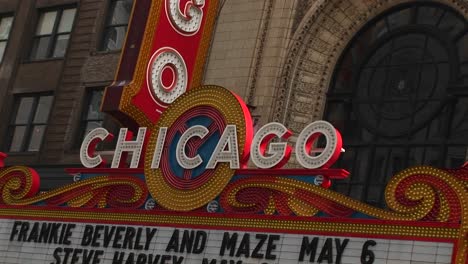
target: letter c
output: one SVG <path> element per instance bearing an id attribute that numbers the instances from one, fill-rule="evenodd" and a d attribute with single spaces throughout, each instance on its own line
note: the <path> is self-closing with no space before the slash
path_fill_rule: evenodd
<path id="1" fill-rule="evenodd" d="M 176 158 L 180 166 L 185 169 L 193 169 L 197 167 L 203 163 L 203 161 L 199 154 L 192 158 L 187 156 L 185 149 L 188 142 L 191 138 L 196 137 L 203 138 L 210 132 L 206 127 L 199 125 L 195 125 L 186 130 L 182 135 L 177 145 L 176 150 Z"/>

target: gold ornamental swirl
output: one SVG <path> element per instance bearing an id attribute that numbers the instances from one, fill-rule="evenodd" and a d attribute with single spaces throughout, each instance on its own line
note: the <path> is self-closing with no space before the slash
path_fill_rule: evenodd
<path id="1" fill-rule="evenodd" d="M 0 168 L 0 188 L 1 196 L 0 203 L 11 204 L 15 201 L 19 201 L 21 200 L 28 199 L 37 193 L 39 189 L 39 176 L 36 171 L 30 168 L 21 166 L 14 166 L 16 167 L 5 168 L 7 169 Z"/>
<path id="2" fill-rule="evenodd" d="M 421 221 L 460 224 L 459 238 L 458 243 L 459 248 L 454 263 L 460 264 L 468 262 L 468 197 L 467 193 L 468 170 L 467 166 L 456 170 L 444 170 L 426 166 L 420 166 L 406 169 L 392 177 L 385 191 L 385 197 L 388 209 L 377 208 L 335 192 L 331 190 L 322 188 L 314 185 L 290 178 L 278 177 L 247 178 L 238 180 L 230 184 L 221 195 L 220 201 L 225 211 L 242 213 L 253 212 L 262 212 L 266 214 L 272 214 L 276 211 L 280 215 L 288 209 L 296 215 L 305 216 L 312 216 L 320 212 L 325 212 L 339 215 L 340 211 L 346 213 L 346 208 L 381 220 L 402 221 Z"/>
<path id="3" fill-rule="evenodd" d="M 422 220 L 457 223 L 462 219 L 466 219 L 467 207 L 467 200 L 464 182 L 447 171 L 430 167 L 415 167 L 404 170 L 392 178 L 386 189 L 385 194 L 388 209 L 377 208 L 330 190 L 297 180 L 283 177 L 269 177 L 241 179 L 230 184 L 222 194 L 221 199 L 226 210 L 236 212 L 244 212 L 249 208 L 258 206 L 257 202 L 263 199 L 264 206 L 258 208 L 271 213 L 272 207 L 278 199 L 273 199 L 279 194 L 284 195 L 289 209 L 297 215 L 306 216 L 312 216 L 319 212 L 324 207 L 323 203 L 326 202 L 329 208 L 346 208 L 383 220 L 392 220 L 415 221 Z M 319 198 L 320 199 L 306 199 L 307 196 Z M 250 195 L 249 199 L 245 199 L 246 195 Z M 262 197 L 262 193 L 269 197 Z"/>
<path id="4" fill-rule="evenodd" d="M 148 195 L 148 191 L 143 181 L 132 176 L 100 176 L 87 179 L 53 190 L 47 192 L 39 193 L 39 176 L 33 169 L 25 167 L 13 167 L 0 170 L 0 185 L 1 197 L 0 204 L 19 206 L 30 205 L 41 203 L 47 206 L 56 206 L 83 207 L 90 208 L 94 207 L 101 208 L 109 207 L 116 208 L 140 208 L 144 203 Z"/>

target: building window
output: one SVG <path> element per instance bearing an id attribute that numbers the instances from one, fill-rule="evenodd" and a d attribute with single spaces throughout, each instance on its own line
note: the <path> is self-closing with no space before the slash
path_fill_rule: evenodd
<path id="1" fill-rule="evenodd" d="M 53 95 L 27 95 L 16 98 L 15 107 L 15 114 L 11 121 L 9 130 L 10 138 L 9 152 L 36 152 L 40 150 L 41 144 L 43 139 L 52 105 L 53 99 Z"/>
<path id="2" fill-rule="evenodd" d="M 65 55 L 74 21 L 76 12 L 76 8 L 69 8 L 63 8 L 41 11 L 35 34 L 33 41 L 30 57 L 31 60 L 39 60 L 51 58 L 63 58 Z"/>
<path id="3" fill-rule="evenodd" d="M 87 100 L 86 109 L 83 116 L 82 121 L 81 129 L 82 133 L 81 140 L 92 130 L 103 126 L 104 117 L 104 113 L 100 112 L 100 106 L 103 94 L 103 89 L 97 89 L 89 91 Z"/>
<path id="4" fill-rule="evenodd" d="M 449 7 L 436 4 L 415 3 L 411 5 L 401 6 L 386 13 L 371 22 L 356 35 L 342 55 L 336 67 L 333 80 L 328 94 L 325 118 L 335 125 L 342 132 L 346 151 L 342 156 L 337 166 L 350 170 L 351 176 L 345 181 L 338 181 L 334 183 L 335 190 L 374 205 L 384 206 L 384 188 L 391 177 L 404 168 L 417 165 L 429 165 L 439 167 L 460 167 L 468 158 L 468 21 Z"/>
<path id="5" fill-rule="evenodd" d="M 91 131 L 96 128 L 104 127 L 111 133 L 117 137 L 119 126 L 110 118 L 106 116 L 106 114 L 100 111 L 100 107 L 104 92 L 104 89 L 101 88 L 97 89 L 89 89 L 87 96 L 86 103 L 81 121 L 80 138 L 78 145 L 80 145 L 87 134 Z M 113 146 L 114 142 L 105 142 L 98 145 L 98 149 L 102 150 L 105 149 L 112 149 L 116 146 Z"/>
<path id="6" fill-rule="evenodd" d="M 9 37 L 13 21 L 13 16 L 7 16 L 1 17 L 0 15 L 0 62 L 2 62 L 5 52 Z"/>
<path id="7" fill-rule="evenodd" d="M 100 50 L 104 51 L 111 51 L 120 50 L 124 43 L 128 26 L 128 24 L 132 8 L 133 0 L 112 0 L 110 4 L 109 14 L 107 20 L 102 43 Z"/>

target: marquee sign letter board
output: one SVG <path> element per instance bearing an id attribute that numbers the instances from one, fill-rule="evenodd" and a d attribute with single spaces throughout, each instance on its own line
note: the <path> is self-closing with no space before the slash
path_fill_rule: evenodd
<path id="1" fill-rule="evenodd" d="M 0 263 L 98 264 L 197 263 L 201 264 L 294 263 L 467 263 L 468 229 L 468 167 L 444 169 L 423 166 L 406 169 L 392 177 L 385 190 L 387 208 L 383 209 L 360 202 L 328 189 L 333 182 L 350 176 L 345 169 L 331 168 L 346 147 L 339 132 L 329 122 L 317 121 L 308 125 L 298 134 L 294 145 L 286 141 L 293 133 L 281 123 L 266 124 L 254 133 L 249 110 L 241 98 L 229 90 L 215 85 L 201 85 L 202 75 L 218 10 L 218 0 L 178 0 L 138 1 L 134 5 L 133 14 L 115 83 L 107 89 L 102 109 L 112 115 L 124 125 L 119 134 L 110 168 L 102 167 L 106 162 L 95 147 L 113 136 L 103 128 L 94 129 L 85 137 L 79 153 L 84 168 L 67 169 L 76 183 L 46 192 L 39 193 L 40 177 L 34 169 L 22 166 L 4 167 L 5 154 L 0 153 Z M 294 156 L 302 168 L 298 169 L 281 168 Z M 320 135 L 327 140 L 317 148 Z"/>

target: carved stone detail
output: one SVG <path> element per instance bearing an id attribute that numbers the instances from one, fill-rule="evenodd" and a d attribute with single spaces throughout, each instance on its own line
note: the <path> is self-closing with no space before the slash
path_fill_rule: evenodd
<path id="1" fill-rule="evenodd" d="M 349 41 L 369 20 L 386 10 L 398 4 L 413 1 L 411 0 L 319 0 L 312 2 L 304 0 L 298 2 L 297 8 L 302 8 L 310 3 L 308 11 L 297 11 L 296 19 L 303 17 L 302 21 L 298 22 L 293 39 L 289 47 L 289 52 L 283 65 L 283 69 L 275 90 L 275 100 L 273 104 L 273 112 L 270 120 L 283 123 L 294 131 L 300 131 L 305 124 L 322 117 L 323 110 L 326 100 L 326 95 L 336 62 Z M 468 0 L 438 0 L 437 1 L 451 6 L 468 18 Z M 308 104 L 297 100 L 305 96 L 311 99 Z M 296 122 L 298 116 L 301 119 L 305 117 L 309 120 L 302 122 Z"/>
<path id="2" fill-rule="evenodd" d="M 296 13 L 293 22 L 293 31 L 297 31 L 295 30 L 297 29 L 299 24 L 306 14 L 307 10 L 312 6 L 313 1 L 311 0 L 298 0 L 297 2 Z"/>

